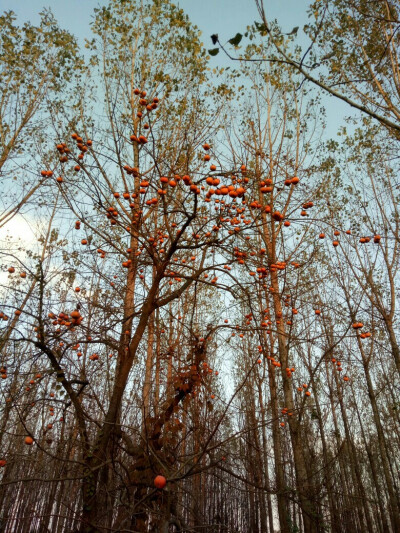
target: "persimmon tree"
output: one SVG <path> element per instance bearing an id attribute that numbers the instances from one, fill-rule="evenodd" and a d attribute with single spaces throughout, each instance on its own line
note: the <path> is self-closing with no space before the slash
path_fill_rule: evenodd
<path id="1" fill-rule="evenodd" d="M 6 12 L 0 18 L 0 30 L 1 34 L 0 49 L 1 60 L 0 69 L 1 102 L 0 107 L 0 175 L 2 187 L 2 213 L 0 217 L 0 226 L 11 220 L 32 199 L 39 188 L 46 180 L 48 176 L 37 176 L 37 166 L 40 160 L 37 154 L 41 152 L 44 140 L 46 128 L 50 117 L 49 106 L 56 106 L 60 100 L 65 98 L 70 83 L 79 76 L 83 65 L 78 53 L 76 41 L 71 34 L 59 27 L 51 12 L 43 10 L 39 27 L 26 22 L 21 28 L 14 23 L 16 18 L 14 12 Z"/>
<path id="2" fill-rule="evenodd" d="M 258 75 L 258 70 L 248 67 L 245 72 L 255 86 L 255 113 L 244 122 L 241 147 L 250 163 L 248 171 L 254 200 L 249 203 L 250 240 L 247 246 L 238 248 L 236 253 L 239 264 L 246 265 L 245 273 L 253 282 L 246 283 L 247 301 L 244 325 L 257 332 L 258 350 L 265 358 L 264 377 L 268 376 L 272 409 L 276 480 L 278 492 L 278 509 L 282 532 L 290 530 L 289 498 L 294 496 L 285 487 L 282 465 L 280 432 L 285 423 L 279 423 L 279 391 L 283 390 L 284 413 L 290 412 L 288 419 L 297 484 L 295 492 L 300 501 L 305 527 L 312 529 L 319 520 L 314 505 L 314 495 L 302 444 L 302 421 L 304 400 L 296 407 L 294 380 L 294 360 L 290 354 L 291 346 L 297 336 L 297 300 L 301 287 L 299 273 L 312 259 L 314 252 L 310 247 L 317 228 L 317 217 L 309 214 L 309 209 L 315 210 L 313 199 L 320 198 L 323 181 L 317 182 L 318 169 L 311 164 L 315 148 L 311 141 L 319 125 L 315 107 L 308 101 L 309 95 L 296 93 L 296 82 L 286 71 L 269 68 Z M 253 44 L 249 59 L 263 53 L 262 44 L 258 50 Z"/>
<path id="3" fill-rule="evenodd" d="M 2 248 L 0 370 L 1 413 L 0 504 L 4 529 L 90 531 L 272 531 L 312 533 L 397 530 L 399 432 L 396 311 L 398 257 L 397 170 L 390 129 L 365 123 L 352 137 L 343 128 L 340 140 L 323 142 L 324 114 L 319 94 L 301 81 L 303 76 L 277 54 L 278 29 L 250 28 L 251 41 L 233 72 L 211 71 L 200 36 L 183 11 L 169 2 L 113 1 L 95 11 L 86 65 L 81 65 L 73 90 L 37 112 L 48 119 L 45 134 L 37 137 L 35 180 L 43 178 L 41 203 L 31 196 L 35 211 L 34 243 L 25 248 L 11 239 Z M 294 34 L 278 42 L 287 53 Z M 238 47 L 242 38 L 235 37 L 230 44 Z"/>
<path id="4" fill-rule="evenodd" d="M 55 107 L 53 121 L 58 129 L 54 156 L 48 160 L 51 167 L 41 171 L 62 198 L 65 209 L 61 219 L 81 234 L 74 245 L 83 251 L 60 250 L 63 274 L 55 294 L 56 280 L 42 266 L 32 275 L 38 279 L 29 310 L 22 317 L 13 342 L 29 342 L 48 363 L 50 372 L 54 374 L 74 412 L 82 473 L 82 530 L 97 529 L 106 513 L 112 526 L 107 493 L 113 472 L 109 468 L 109 462 L 114 460 L 112 449 L 122 438 L 132 459 L 128 472 L 128 486 L 134 484 L 136 502 L 145 498 L 153 479 L 152 453 L 160 454 L 163 448 L 161 435 L 176 408 L 201 382 L 202 364 L 205 357 L 205 339 L 190 338 L 189 372 L 181 370 L 158 415 L 148 422 L 149 414 L 144 411 L 143 430 L 146 436 L 146 448 L 134 444 L 122 428 L 123 404 L 132 368 L 138 357 L 138 350 L 153 314 L 178 298 L 207 271 L 214 268 L 214 261 L 208 262 L 207 253 L 216 243 L 214 224 L 215 214 L 210 217 L 202 201 L 209 146 L 200 147 L 206 132 L 211 135 L 214 129 L 203 125 L 208 110 L 191 89 L 195 78 L 197 88 L 205 79 L 205 57 L 196 35 L 181 11 L 170 4 L 142 6 L 134 23 L 130 21 L 135 7 L 112 3 L 98 12 L 93 28 L 98 40 L 90 44 L 96 53 L 101 50 L 101 59 L 92 61 L 99 77 L 98 95 L 105 98 L 104 119 L 98 124 L 86 117 L 85 106 L 90 105 L 90 95 L 81 95 L 80 116 L 75 117 L 72 141 L 61 137 L 68 126 L 63 126 L 64 115 Z M 87 357 L 91 362 L 107 355 L 105 350 L 114 352 L 113 379 L 109 386 L 108 400 L 103 399 L 100 415 L 93 418 L 88 412 L 95 407 L 92 402 L 85 402 L 85 388 L 95 386 L 98 378 L 86 369 Z M 117 526 L 128 521 L 142 528 L 148 517 L 144 509 L 121 505 L 115 518 Z M 26 428 L 30 438 L 41 445 L 34 429 Z M 36 333 L 34 339 L 26 335 L 25 330 L 34 325 Z M 59 309 L 52 296 L 58 293 L 64 303 Z M 151 370 L 152 353 L 148 350 L 146 368 Z M 33 324 L 29 319 L 29 312 L 37 317 Z M 75 350 L 79 363 L 70 359 Z M 89 128 L 99 140 L 89 138 Z M 203 282 L 213 286 L 218 278 Z M 115 43 L 114 30 L 120 38 Z M 159 499 L 157 493 L 149 499 Z"/>
<path id="5" fill-rule="evenodd" d="M 394 531 L 398 526 L 398 503 L 394 480 L 390 471 L 385 432 L 380 418 L 377 397 L 373 382 L 375 370 L 372 363 L 372 357 L 376 350 L 376 337 L 386 338 L 389 358 L 387 362 L 389 372 L 398 374 L 398 347 L 396 322 L 394 318 L 397 302 L 395 281 L 398 268 L 398 219 L 396 193 L 391 178 L 396 171 L 396 163 L 389 161 L 387 155 L 390 151 L 385 133 L 374 126 L 358 130 L 353 137 L 345 136 L 345 143 L 347 150 L 351 150 L 351 155 L 346 151 L 347 158 L 349 187 L 353 192 L 352 212 L 348 211 L 346 199 L 342 199 L 343 211 L 340 216 L 352 224 L 354 231 L 347 230 L 347 241 L 341 244 L 340 252 L 345 258 L 344 266 L 337 270 L 335 275 L 343 293 L 343 298 L 356 333 L 357 346 L 370 401 L 380 449 L 380 459 L 385 477 L 390 505 L 389 515 Z M 369 182 L 370 186 L 363 190 L 360 184 Z M 381 138 L 381 143 L 376 143 L 377 138 Z M 361 323 L 360 316 L 361 312 L 364 317 Z M 354 163 L 356 172 L 351 168 Z M 359 208 L 354 211 L 355 203 Z"/>

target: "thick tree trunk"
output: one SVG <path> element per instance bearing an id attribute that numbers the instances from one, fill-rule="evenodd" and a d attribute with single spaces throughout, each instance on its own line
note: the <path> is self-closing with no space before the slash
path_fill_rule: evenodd
<path id="1" fill-rule="evenodd" d="M 287 497 L 287 488 L 285 482 L 282 454 L 281 436 L 281 432 L 279 424 L 279 414 L 275 369 L 272 365 L 268 364 L 268 371 L 271 401 L 272 427 L 273 446 L 274 450 L 275 474 L 277 493 L 277 500 L 280 528 L 282 533 L 289 533 L 290 529 L 290 524 L 289 501 Z"/>
<path id="2" fill-rule="evenodd" d="M 314 492 L 311 479 L 309 479 L 303 454 L 303 450 L 301 428 L 294 415 L 288 418 L 289 424 L 292 447 L 295 466 L 297 488 L 302 514 L 304 529 L 305 533 L 316 533 L 320 527 L 321 518 L 318 514 L 317 508 L 313 499 Z M 282 309 L 279 291 L 278 277 L 276 272 L 271 272 L 271 284 L 273 289 L 273 300 L 275 315 L 277 322 L 277 335 L 278 339 L 279 355 L 281 366 L 285 406 L 289 411 L 294 412 L 293 386 L 292 381 L 286 374 L 286 370 L 290 365 L 286 342 L 287 337 L 285 333 L 282 317 Z M 272 247 L 270 252 L 271 261 L 277 262 Z"/>
<path id="3" fill-rule="evenodd" d="M 268 441 L 266 431 L 266 411 L 261 386 L 262 382 L 260 379 L 258 383 L 259 402 L 261 414 L 262 434 L 263 460 L 264 458 L 264 483 L 270 488 L 269 461 L 268 456 Z M 270 532 L 273 533 L 274 529 L 273 524 L 273 513 L 271 495 L 268 491 L 266 496 L 267 500 L 268 522 Z M 266 532 L 267 530 L 266 524 L 262 524 Z"/>

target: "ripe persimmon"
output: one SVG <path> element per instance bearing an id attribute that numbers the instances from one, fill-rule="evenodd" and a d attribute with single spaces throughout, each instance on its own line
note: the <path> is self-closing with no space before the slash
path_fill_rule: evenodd
<path id="1" fill-rule="evenodd" d="M 163 489 L 166 485 L 167 481 L 165 477 L 161 475 L 157 475 L 154 480 L 154 486 L 159 489 Z"/>

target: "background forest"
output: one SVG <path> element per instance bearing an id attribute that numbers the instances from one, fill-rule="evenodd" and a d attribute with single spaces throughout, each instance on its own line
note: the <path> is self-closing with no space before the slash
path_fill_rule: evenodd
<path id="1" fill-rule="evenodd" d="M 400 0 L 317 0 L 309 5 L 309 24 L 284 33 L 268 15 L 268 0 L 253 0 L 259 19 L 228 37 L 202 35 L 182 9 L 168 0 L 113 0 L 96 8 L 84 47 L 45 9 L 38 24 L 20 23 L 11 11 L 0 15 L 0 533 L 80 532 L 340 533 L 400 531 L 399 265 Z M 351 115 L 331 140 L 326 116 L 343 103 Z"/>

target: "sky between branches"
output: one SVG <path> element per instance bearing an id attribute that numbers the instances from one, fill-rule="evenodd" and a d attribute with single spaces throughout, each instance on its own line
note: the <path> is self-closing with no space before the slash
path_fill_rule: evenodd
<path id="1" fill-rule="evenodd" d="M 224 44 L 238 32 L 244 32 L 247 26 L 259 19 L 254 0 L 176 0 L 176 4 L 188 14 L 192 23 L 196 25 L 202 32 L 202 40 L 206 48 L 213 48 L 210 37 L 214 32 L 219 35 L 220 41 Z M 93 19 L 93 8 L 108 4 L 107 0 L 38 0 L 0 0 L 0 12 L 12 10 L 16 13 L 18 25 L 28 21 L 34 24 L 38 24 L 40 19 L 38 14 L 44 8 L 50 8 L 61 26 L 76 36 L 79 42 L 83 46 L 85 38 L 90 37 L 90 23 Z M 288 33 L 296 26 L 300 27 L 296 42 L 305 49 L 308 42 L 302 30 L 308 19 L 307 12 L 309 0 L 264 0 L 267 15 L 271 21 L 276 18 L 283 32 Z M 321 99 L 327 113 L 327 127 L 325 131 L 326 138 L 335 137 L 346 116 L 354 116 L 354 111 L 344 103 L 324 94 Z M 215 57 L 211 57 L 210 67 L 233 66 L 231 61 L 221 53 Z"/>

